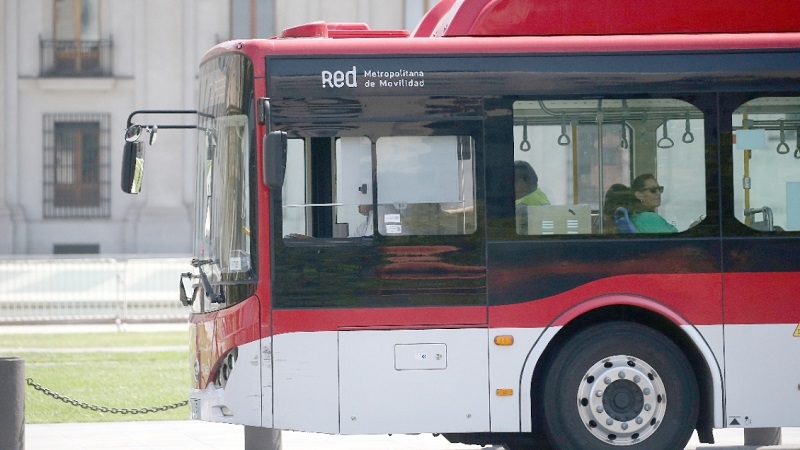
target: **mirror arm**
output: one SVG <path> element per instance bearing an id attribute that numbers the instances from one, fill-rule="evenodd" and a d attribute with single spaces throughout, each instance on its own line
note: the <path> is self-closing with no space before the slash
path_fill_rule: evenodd
<path id="1" fill-rule="evenodd" d="M 143 114 L 174 115 L 193 114 L 199 114 L 205 116 L 209 116 L 205 114 L 200 113 L 196 110 L 135 110 L 128 115 L 126 128 L 130 128 L 133 124 L 133 119 L 136 115 Z M 160 125 L 159 123 L 158 127 L 164 129 L 194 129 L 198 127 L 195 125 Z M 143 127 L 147 127 L 151 128 L 156 125 L 140 125 Z"/>

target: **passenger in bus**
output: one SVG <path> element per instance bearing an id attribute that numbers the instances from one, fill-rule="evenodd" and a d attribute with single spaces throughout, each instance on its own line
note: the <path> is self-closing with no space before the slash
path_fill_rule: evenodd
<path id="1" fill-rule="evenodd" d="M 368 237 L 373 236 L 373 208 L 371 204 L 364 204 L 358 206 L 359 213 L 365 216 L 365 220 L 358 224 L 350 235 L 349 237 Z"/>
<path id="2" fill-rule="evenodd" d="M 631 231 L 623 226 L 621 230 L 618 222 L 616 213 L 619 208 L 624 208 L 624 212 L 623 216 L 627 216 L 628 212 L 631 211 L 636 200 L 631 191 L 625 184 L 617 183 L 609 187 L 605 195 L 603 209 L 603 233 L 630 233 Z"/>
<path id="3" fill-rule="evenodd" d="M 546 194 L 542 190 L 538 188 L 538 176 L 530 164 L 524 161 L 519 160 L 515 162 L 515 205 L 537 206 L 550 204 Z"/>
<path id="4" fill-rule="evenodd" d="M 642 174 L 633 181 L 631 187 L 633 194 L 638 201 L 634 203 L 631 218 L 637 233 L 675 233 L 679 231 L 676 228 L 654 211 L 661 205 L 661 195 L 664 191 L 664 187 L 659 185 L 654 175 L 650 174 Z"/>

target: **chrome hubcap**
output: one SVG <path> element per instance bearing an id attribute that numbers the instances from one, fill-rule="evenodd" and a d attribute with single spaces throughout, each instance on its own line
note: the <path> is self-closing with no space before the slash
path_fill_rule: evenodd
<path id="1" fill-rule="evenodd" d="M 654 433 L 663 420 L 666 409 L 666 395 L 663 382 L 654 369 L 642 361 L 630 356 L 617 355 L 599 361 L 588 370 L 581 381 L 578 391 L 578 407 L 580 416 L 587 429 L 598 439 L 613 445 L 631 445 L 642 441 Z"/>

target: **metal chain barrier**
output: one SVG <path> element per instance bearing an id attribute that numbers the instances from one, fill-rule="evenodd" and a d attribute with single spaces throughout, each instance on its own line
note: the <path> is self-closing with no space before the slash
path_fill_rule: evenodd
<path id="1" fill-rule="evenodd" d="M 36 390 L 61 401 L 81 408 L 99 412 L 117 414 L 145 414 L 165 411 L 182 407 L 188 405 L 188 400 L 161 406 L 135 409 L 127 408 L 118 408 L 102 406 L 79 401 L 70 398 L 53 391 L 35 382 L 30 378 L 26 379 L 27 384 Z"/>

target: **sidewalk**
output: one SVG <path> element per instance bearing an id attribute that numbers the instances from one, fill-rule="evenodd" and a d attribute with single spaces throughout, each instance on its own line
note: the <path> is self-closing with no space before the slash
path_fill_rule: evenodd
<path id="1" fill-rule="evenodd" d="M 192 421 L 154 422 L 136 422 L 88 423 L 64 424 L 26 424 L 26 450 L 187 450 L 244 450 L 244 432 L 242 426 Z M 451 444 L 442 436 L 435 437 L 431 434 L 417 435 L 381 435 L 335 436 L 321 434 L 284 431 L 282 435 L 283 450 L 435 450 L 480 449 L 480 446 Z"/>
<path id="2" fill-rule="evenodd" d="M 241 426 L 193 421 L 151 422 L 130 422 L 53 424 L 30 424 L 26 426 L 26 450 L 186 450 L 244 450 L 244 432 Z M 435 437 L 431 434 L 413 435 L 380 435 L 334 436 L 322 434 L 285 431 L 282 434 L 283 450 L 475 450 L 483 448 L 475 445 L 451 444 L 441 436 Z M 757 449 L 757 447 L 744 447 L 743 429 L 727 429 L 714 431 L 716 445 L 699 444 L 695 437 L 688 443 L 687 450 Z M 783 428 L 783 445 L 763 448 L 773 450 L 800 450 L 800 428 Z"/>

